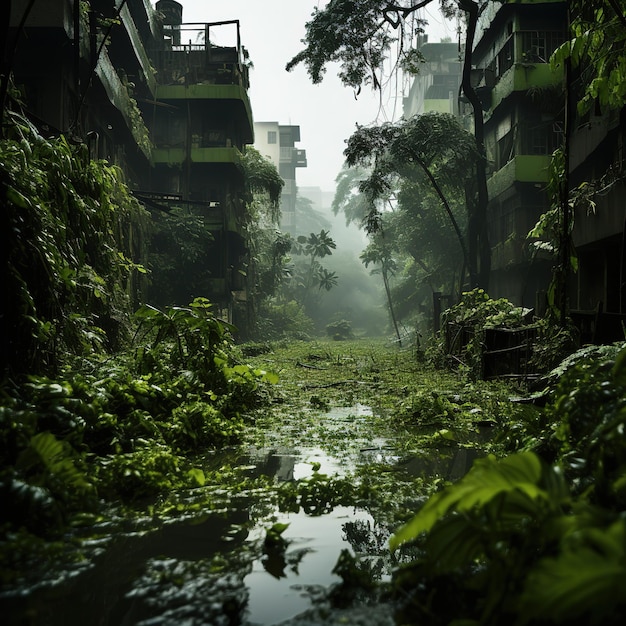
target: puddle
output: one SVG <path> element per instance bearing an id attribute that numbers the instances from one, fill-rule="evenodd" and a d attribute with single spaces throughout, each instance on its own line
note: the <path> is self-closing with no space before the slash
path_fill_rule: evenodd
<path id="1" fill-rule="evenodd" d="M 320 589 L 341 580 L 332 572 L 342 548 L 354 550 L 350 542 L 350 529 L 356 522 L 373 528 L 375 522 L 370 515 L 362 511 L 340 506 L 324 516 L 308 516 L 303 513 L 280 517 L 279 522 L 289 523 L 289 528 L 281 535 L 289 544 L 283 561 L 278 567 L 267 558 L 254 562 L 251 573 L 244 579 L 249 591 L 247 616 L 251 623 L 262 625 L 276 624 L 293 617 L 311 607 L 311 599 Z"/>
<path id="2" fill-rule="evenodd" d="M 377 526 L 371 515 L 362 509 L 342 506 L 326 509 L 323 515 L 309 515 L 304 512 L 285 514 L 262 507 L 262 494 L 233 497 L 226 511 L 168 524 L 149 531 L 123 534 L 107 538 L 90 565 L 74 577 L 66 576 L 59 584 L 0 598 L 0 611 L 9 618 L 6 624 L 37 626 L 82 626 L 93 623 L 102 626 L 176 626 L 183 624 L 267 626 L 289 621 L 315 607 L 328 587 L 341 580 L 332 571 L 342 550 L 349 550 L 356 558 L 367 561 L 377 580 L 388 580 L 391 571 L 387 530 Z M 472 449 L 428 450 L 402 459 L 389 441 L 379 437 L 360 436 L 358 427 L 353 437 L 341 440 L 335 457 L 320 446 L 251 448 L 243 455 L 240 450 L 227 450 L 210 458 L 210 464 L 236 466 L 247 477 L 269 476 L 281 483 L 310 479 L 315 473 L 343 477 L 353 471 L 357 465 L 383 463 L 397 468 L 408 476 L 440 475 L 454 481 L 466 472 L 477 455 Z M 323 428 L 340 430 L 350 424 L 367 423 L 373 412 L 365 405 L 333 408 L 320 416 Z M 290 524 L 281 536 L 287 543 L 285 549 L 275 553 L 262 548 L 266 530 L 276 522 Z M 264 509 L 261 520 L 254 519 L 255 511 Z"/>

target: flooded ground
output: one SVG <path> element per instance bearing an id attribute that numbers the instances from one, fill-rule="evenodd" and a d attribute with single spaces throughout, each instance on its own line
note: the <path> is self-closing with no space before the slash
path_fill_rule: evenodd
<path id="1" fill-rule="evenodd" d="M 83 626 L 214 624 L 255 626 L 279 624 L 393 624 L 393 611 L 384 591 L 396 564 L 386 545 L 394 525 L 425 498 L 419 488 L 438 480 L 455 480 L 463 475 L 482 451 L 476 443 L 487 440 L 489 428 L 483 425 L 464 431 L 463 437 L 442 426 L 445 415 L 431 415 L 420 427 L 396 422 L 390 412 L 401 409 L 408 393 L 404 387 L 391 388 L 384 382 L 380 364 L 367 357 L 344 354 L 338 345 L 335 352 L 309 352 L 310 368 L 298 367 L 299 360 L 270 353 L 258 358 L 260 364 L 281 371 L 282 380 L 273 405 L 255 414 L 244 445 L 205 456 L 205 469 L 219 468 L 225 480 L 182 494 L 169 494 L 167 503 L 175 515 L 156 514 L 153 506 L 139 519 L 114 518 L 89 529 L 87 537 L 68 537 L 68 543 L 79 546 L 83 559 L 65 571 L 49 572 L 49 579 L 2 592 L 0 605 L 7 624 Z M 352 562 L 378 586 L 369 593 L 351 593 L 344 584 Z M 410 352 L 395 357 L 411 380 L 414 373 Z"/>

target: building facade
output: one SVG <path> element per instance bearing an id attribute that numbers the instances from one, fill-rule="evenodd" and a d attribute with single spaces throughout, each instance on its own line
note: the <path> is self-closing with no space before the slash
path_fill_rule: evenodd
<path id="1" fill-rule="evenodd" d="M 149 132 L 141 117 L 137 100 L 154 98 L 156 85 L 147 51 L 158 38 L 158 23 L 153 9 L 148 0 L 128 0 L 118 12 L 115 0 L 91 0 L 90 4 L 73 0 L 51 0 L 33 3 L 19 38 L 17 28 L 29 5 L 28 0 L 12 0 L 11 31 L 15 44 L 13 71 L 15 83 L 26 103 L 26 113 L 44 136 L 66 135 L 74 140 L 88 143 L 92 158 L 102 158 L 123 168 L 132 179 L 143 179 L 150 168 L 151 148 Z M 106 18 L 116 18 L 120 23 L 114 25 Z"/>
<path id="2" fill-rule="evenodd" d="M 296 200 L 297 196 L 296 169 L 307 166 L 306 151 L 296 147 L 296 143 L 300 142 L 300 126 L 282 125 L 276 122 L 255 122 L 254 126 L 255 132 L 255 148 L 264 156 L 270 159 L 277 169 L 285 184 L 281 196 L 281 219 L 280 226 L 282 231 L 294 234 L 296 230 Z"/>
<path id="3" fill-rule="evenodd" d="M 537 305 L 537 298 L 548 289 L 554 260 L 533 253 L 528 244 L 527 235 L 550 205 L 547 187 L 551 155 L 563 142 L 564 97 L 562 73 L 552 71 L 549 62 L 551 54 L 567 37 L 566 7 L 564 1 L 540 1 L 488 3 L 480 19 L 473 56 L 475 78 L 484 109 L 485 146 L 488 160 L 489 237 L 492 248 L 492 271 L 490 279 L 490 296 L 507 298 L 516 304 L 532 308 Z"/>
<path id="4" fill-rule="evenodd" d="M 201 219 L 212 237 L 212 244 L 203 259 L 203 275 L 208 277 L 181 298 L 205 297 L 211 300 L 224 318 L 236 322 L 236 311 L 246 306 L 245 264 L 246 260 L 244 182 L 241 158 L 246 146 L 254 142 L 252 113 L 248 95 L 248 68 L 243 54 L 238 21 L 186 25 L 183 21 L 182 5 L 174 0 L 159 0 L 153 8 L 149 0 L 89 0 L 48 0 L 32 4 L 28 0 L 13 0 L 10 29 L 14 34 L 28 6 L 33 4 L 17 45 L 13 70 L 15 82 L 27 104 L 28 115 L 43 135 L 63 135 L 88 145 L 91 158 L 104 159 L 121 167 L 138 199 L 151 211 L 188 213 Z M 217 28 L 231 38 L 229 46 L 217 46 L 210 43 Z M 188 300 L 159 304 L 188 304 Z"/>
<path id="5" fill-rule="evenodd" d="M 241 158 L 246 146 L 254 142 L 252 113 L 248 95 L 249 79 L 242 48 L 238 21 L 187 24 L 183 22 L 182 5 L 171 0 L 160 0 L 155 7 L 164 16 L 161 39 L 156 42 L 150 53 L 156 73 L 155 99 L 142 103 L 143 116 L 151 133 L 153 146 L 150 179 L 138 195 L 139 199 L 155 201 L 168 208 L 186 211 L 201 218 L 213 237 L 204 279 L 194 295 L 206 297 L 219 306 L 221 316 L 238 323 L 237 308 L 245 309 L 246 291 L 244 267 L 247 255 L 244 227 L 246 208 L 243 198 L 244 180 Z M 230 46 L 214 46 L 210 41 L 218 30 L 221 40 L 232 40 Z"/>
<path id="6" fill-rule="evenodd" d="M 427 112 L 438 112 L 458 115 L 458 98 L 461 79 L 461 72 L 462 66 L 458 44 L 449 42 L 429 43 L 427 35 L 422 35 L 416 44 L 423 58 L 423 62 L 419 66 L 419 71 L 413 78 L 409 91 L 403 100 L 403 115 L 406 119 Z"/>

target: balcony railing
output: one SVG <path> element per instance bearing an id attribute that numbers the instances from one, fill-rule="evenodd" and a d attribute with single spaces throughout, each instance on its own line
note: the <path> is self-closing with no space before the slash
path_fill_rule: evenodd
<path id="1" fill-rule="evenodd" d="M 511 34 L 491 60 L 484 64 L 484 68 L 494 74 L 496 79 L 501 76 L 516 63 L 527 63 L 531 64 L 542 63 L 548 63 L 551 55 L 566 39 L 566 31 L 518 31 Z"/>
<path id="2" fill-rule="evenodd" d="M 497 141 L 496 148 L 496 153 L 492 155 L 497 169 L 502 168 L 517 155 L 550 155 L 563 144 L 563 130 L 562 125 L 559 121 L 553 120 L 552 121 L 532 123 L 526 122 L 516 124 Z"/>
<path id="3" fill-rule="evenodd" d="M 233 21 L 197 24 L 185 24 L 178 26 L 168 26 L 164 28 L 165 47 L 154 52 L 154 61 L 159 83 L 163 85 L 172 84 L 196 84 L 200 83 L 217 84 L 238 84 L 247 90 L 249 86 L 248 68 L 245 62 L 243 49 L 241 45 L 238 19 Z M 235 27 L 236 37 L 232 46 L 216 45 L 212 39 L 215 32 L 227 27 Z"/>
<path id="4" fill-rule="evenodd" d="M 298 149 L 294 147 L 281 147 L 279 157 L 281 163 L 290 164 L 296 167 L 307 167 L 306 150 Z"/>

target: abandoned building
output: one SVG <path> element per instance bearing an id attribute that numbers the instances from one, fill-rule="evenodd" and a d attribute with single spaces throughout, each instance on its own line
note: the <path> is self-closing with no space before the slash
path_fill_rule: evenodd
<path id="1" fill-rule="evenodd" d="M 502 2 L 486 2 L 480 17 L 474 43 L 472 77 L 483 107 L 489 202 L 488 209 L 492 267 L 488 293 L 495 298 L 505 297 L 515 304 L 542 313 L 557 259 L 532 247 L 527 236 L 538 220 L 552 206 L 548 191 L 549 168 L 553 152 L 563 146 L 565 129 L 565 78 L 563 68 L 553 68 L 550 63 L 551 54 L 567 39 L 567 3 L 562 0 L 509 0 Z M 581 203 L 575 206 L 573 216 L 573 240 L 579 271 L 570 273 L 568 298 L 573 319 L 579 325 L 582 342 L 616 340 L 624 338 L 623 322 L 626 318 L 625 282 L 626 246 L 624 238 L 626 214 L 626 190 L 624 180 L 625 111 L 595 109 L 581 118 L 572 106 L 574 117 L 570 120 L 569 189 L 573 190 L 585 181 L 601 181 L 593 197 L 594 207 Z M 452 81 L 453 65 L 442 66 L 446 44 L 424 43 L 425 72 L 416 76 L 404 106 L 405 117 L 429 110 L 457 112 L 442 100 L 434 103 L 428 98 L 436 82 Z M 459 116 L 472 113 L 460 96 Z M 437 45 L 440 51 L 433 78 L 431 55 L 437 55 Z M 452 61 L 452 47 L 445 55 Z"/>
<path id="2" fill-rule="evenodd" d="M 224 318 L 235 322 L 237 305 L 245 309 L 246 287 L 241 268 L 247 252 L 242 230 L 245 207 L 241 198 L 244 181 L 239 159 L 246 146 L 254 142 L 252 112 L 248 95 L 248 71 L 237 21 L 184 25 L 181 4 L 173 0 L 159 0 L 154 7 L 148 0 L 92 0 L 88 3 L 69 0 L 49 0 L 33 4 L 20 38 L 13 68 L 15 83 L 23 95 L 30 118 L 44 136 L 66 135 L 89 146 L 91 158 L 107 160 L 123 169 L 130 188 L 149 211 L 183 211 L 201 216 L 211 233 L 214 242 L 210 256 L 209 278 L 197 294 L 209 298 Z M 10 25 L 16 29 L 28 4 L 27 0 L 14 1 Z M 212 35 L 216 30 L 227 31 L 228 46 L 211 45 Z"/>

